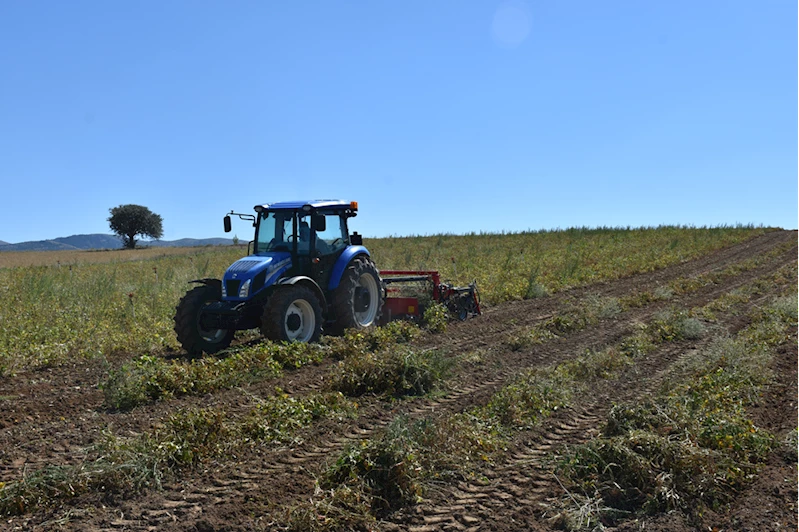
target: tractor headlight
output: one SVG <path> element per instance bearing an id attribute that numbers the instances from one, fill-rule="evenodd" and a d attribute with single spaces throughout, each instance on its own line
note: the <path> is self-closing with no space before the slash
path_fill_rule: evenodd
<path id="1" fill-rule="evenodd" d="M 227 292 L 226 287 L 224 282 L 222 283 L 221 284 L 221 288 L 222 296 L 223 298 L 227 297 Z"/>
<path id="2" fill-rule="evenodd" d="M 248 296 L 251 283 L 251 279 L 247 279 L 240 287 L 238 297 L 243 298 L 249 297 Z"/>

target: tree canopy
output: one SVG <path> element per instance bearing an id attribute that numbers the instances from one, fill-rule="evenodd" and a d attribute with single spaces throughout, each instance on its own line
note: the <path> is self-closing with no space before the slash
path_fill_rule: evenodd
<path id="1" fill-rule="evenodd" d="M 128 249 L 134 249 L 136 245 L 136 236 L 139 235 L 157 239 L 163 235 L 162 222 L 162 217 L 143 206 L 132 204 L 125 204 L 110 209 L 110 216 L 108 219 L 111 230 L 121 238 L 124 247 Z"/>

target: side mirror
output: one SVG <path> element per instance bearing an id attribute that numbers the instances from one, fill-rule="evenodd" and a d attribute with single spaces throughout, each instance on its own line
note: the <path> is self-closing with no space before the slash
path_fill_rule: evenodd
<path id="1" fill-rule="evenodd" d="M 359 246 L 362 245 L 362 235 L 356 232 L 354 232 L 350 237 L 350 241 L 351 245 Z"/>
<path id="2" fill-rule="evenodd" d="M 326 216 L 319 214 L 314 214 L 311 218 L 311 225 L 313 230 L 317 232 L 324 232 L 326 229 Z"/>
<path id="3" fill-rule="evenodd" d="M 231 232 L 232 228 L 230 215 L 226 215 L 223 220 L 224 226 L 224 230 L 226 233 Z"/>

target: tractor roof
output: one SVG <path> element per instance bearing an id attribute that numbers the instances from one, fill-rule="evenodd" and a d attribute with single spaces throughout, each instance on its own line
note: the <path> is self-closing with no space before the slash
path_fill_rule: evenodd
<path id="1" fill-rule="evenodd" d="M 278 202 L 269 204 L 257 205 L 255 207 L 256 211 L 260 208 L 271 211 L 278 210 L 301 210 L 304 206 L 309 205 L 313 210 L 320 209 L 331 209 L 335 210 L 340 209 L 342 210 L 346 209 L 357 210 L 357 202 L 341 200 L 311 200 L 309 201 L 292 201 Z"/>

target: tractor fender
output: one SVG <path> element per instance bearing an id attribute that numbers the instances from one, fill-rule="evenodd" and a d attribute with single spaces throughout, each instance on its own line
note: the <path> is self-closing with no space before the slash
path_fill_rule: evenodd
<path id="1" fill-rule="evenodd" d="M 348 246 L 342 253 L 337 260 L 332 269 L 328 286 L 328 290 L 331 291 L 335 290 L 338 286 L 345 270 L 352 260 L 359 256 L 371 257 L 369 251 L 363 246 Z"/>
<path id="2" fill-rule="evenodd" d="M 327 308 L 327 302 L 324 293 L 318 283 L 308 276 L 295 276 L 293 277 L 283 278 L 277 281 L 273 286 L 286 285 L 299 285 L 309 287 L 317 296 L 324 313 Z"/>

